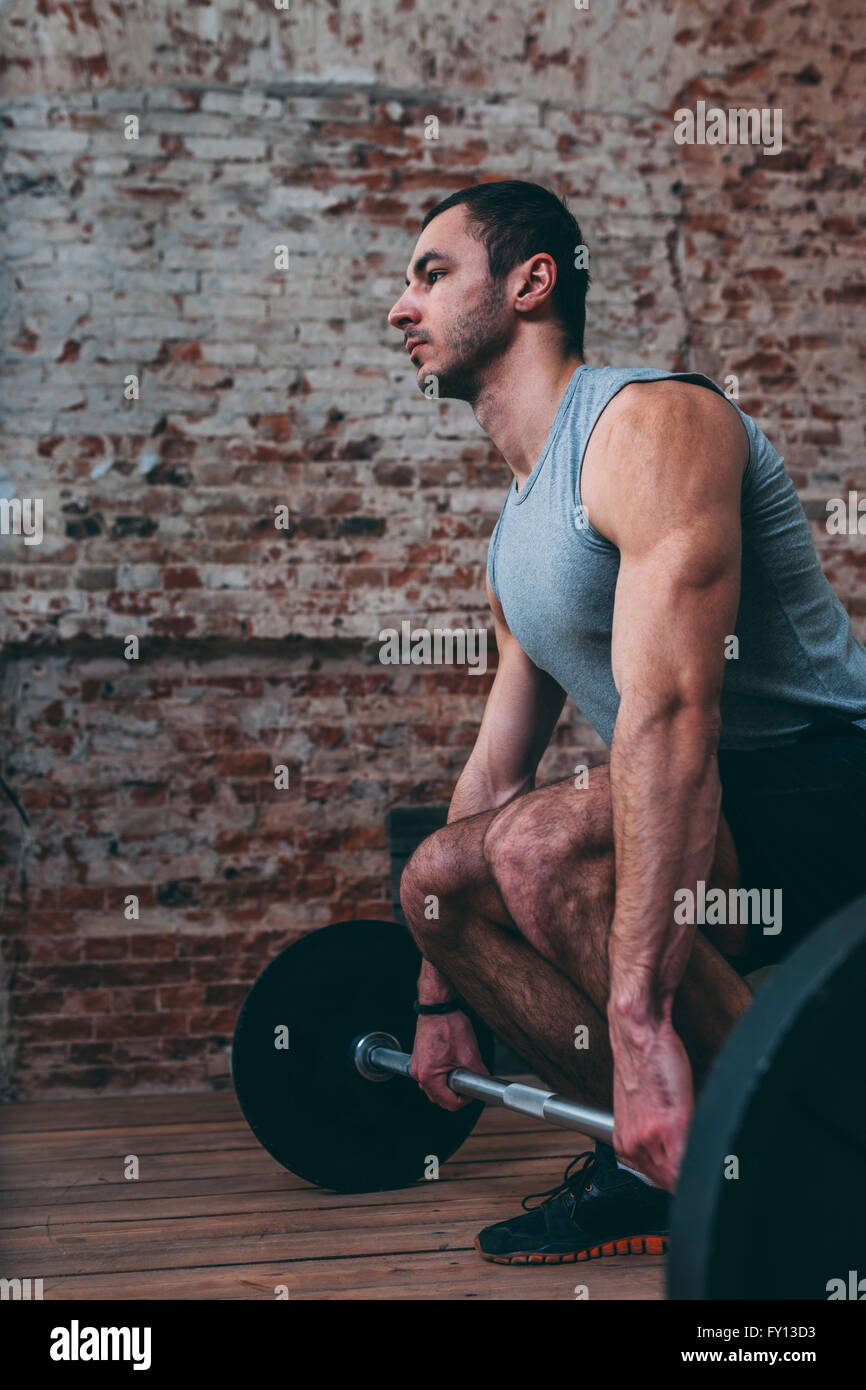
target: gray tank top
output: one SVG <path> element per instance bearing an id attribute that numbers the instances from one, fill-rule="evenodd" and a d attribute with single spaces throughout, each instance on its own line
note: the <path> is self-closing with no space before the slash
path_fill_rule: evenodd
<path id="1" fill-rule="evenodd" d="M 611 667 L 612 617 L 620 551 L 582 515 L 580 476 L 586 445 L 601 412 L 617 392 L 629 383 L 673 378 L 724 393 L 707 375 L 646 368 L 593 367 L 583 364 L 573 374 L 536 465 L 519 492 L 514 478 L 489 542 L 487 574 L 512 634 L 533 662 L 557 681 L 609 747 L 620 702 Z M 727 660 L 721 699 L 721 749 L 752 749 L 790 742 L 812 723 L 843 718 L 866 728 L 866 649 L 854 638 L 847 613 L 822 572 L 801 503 L 782 460 L 756 423 L 734 403 L 749 436 L 750 454 L 741 489 L 742 547 L 741 596 L 735 631 L 739 644 L 739 658 Z"/>

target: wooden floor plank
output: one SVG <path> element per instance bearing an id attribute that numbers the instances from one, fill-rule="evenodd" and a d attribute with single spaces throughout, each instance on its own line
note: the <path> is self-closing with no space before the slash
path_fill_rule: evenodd
<path id="1" fill-rule="evenodd" d="M 155 1134 L 151 1131 L 118 1131 L 106 1136 L 93 1132 L 86 1139 L 80 1131 L 73 1132 L 65 1144 L 61 1135 L 45 1148 L 39 1146 L 30 1151 L 22 1151 L 13 1146 L 0 1146 L 0 1187 L 4 1186 L 7 1172 L 12 1179 L 11 1185 L 17 1186 L 16 1173 L 38 1172 L 40 1168 L 54 1171 L 60 1165 L 75 1162 L 114 1161 L 131 1153 L 141 1157 L 165 1157 L 244 1151 L 250 1154 L 263 1153 L 260 1145 L 250 1130 L 233 1127 L 215 1129 L 208 1126 L 201 1132 Z M 508 1131 L 484 1131 L 480 1138 L 486 1154 L 497 1155 L 514 1146 L 532 1154 L 548 1146 L 567 1152 L 594 1147 L 591 1139 L 558 1130 L 555 1140 L 550 1132 L 517 1124 Z"/>
<path id="2" fill-rule="evenodd" d="M 133 1123 L 140 1126 L 197 1120 L 220 1119 L 230 1115 L 240 1115 L 240 1109 L 233 1091 L 221 1092 L 179 1092 L 168 1095 L 100 1096 L 79 1099 L 16 1103 L 0 1107 L 0 1132 L 15 1133 L 48 1130 L 71 1130 Z"/>
<path id="3" fill-rule="evenodd" d="M 131 1150 L 121 1147 L 116 1154 L 96 1157 L 59 1158 L 38 1163 L 0 1163 L 0 1205 L 6 1191 L 24 1192 L 28 1187 L 61 1188 L 84 1184 L 129 1187 L 131 1180 L 139 1185 L 159 1183 L 181 1177 L 192 1178 L 227 1175 L 246 1164 L 255 1165 L 255 1171 L 277 1178 L 287 1171 L 258 1146 L 239 1145 L 212 1150 L 146 1155 L 140 1155 L 139 1179 L 124 1178 L 124 1159 Z M 544 1135 L 478 1137 L 472 1151 L 473 1162 L 513 1161 L 546 1156 L 550 1158 L 550 1187 L 559 1180 L 568 1162 L 580 1150 L 572 1136 L 563 1133 L 550 1138 Z M 440 1171 L 444 1172 L 450 1165 L 444 1164 Z M 460 1152 L 465 1160 L 465 1148 Z"/>
<path id="4" fill-rule="evenodd" d="M 313 1187 L 284 1170 L 253 1138 L 231 1093 L 46 1101 L 0 1111 L 0 1275 L 20 1270 L 45 1280 L 45 1299 L 273 1299 L 275 1286 L 286 1284 L 293 1299 L 575 1299 L 575 1286 L 587 1286 L 590 1298 L 664 1298 L 664 1258 L 657 1256 L 621 1257 L 539 1269 L 493 1267 L 476 1256 L 472 1241 L 483 1225 L 519 1213 L 522 1196 L 555 1186 L 573 1155 L 593 1148 L 592 1140 L 490 1107 L 458 1155 L 442 1167 L 440 1180 L 385 1193 L 336 1194 Z M 139 1157 L 141 1178 L 133 1183 L 123 1179 L 123 1158 L 132 1152 Z"/>
<path id="5" fill-rule="evenodd" d="M 72 1142 L 106 1139 L 116 1136 L 139 1135 L 143 1138 L 212 1133 L 237 1134 L 252 1137 L 247 1122 L 233 1098 L 219 1097 L 224 1112 L 203 1120 L 172 1121 L 167 1119 L 162 1122 L 133 1115 L 126 1120 L 111 1118 L 111 1123 L 101 1123 L 98 1116 L 92 1116 L 89 1127 L 81 1124 L 68 1128 L 61 1126 L 37 1129 L 3 1128 L 4 1107 L 0 1107 L 0 1153 L 20 1154 L 37 1153 L 56 1147 L 64 1148 Z M 499 1107 L 488 1107 L 484 1113 L 484 1133 L 550 1132 L 550 1126 L 543 1121 Z"/>
<path id="6" fill-rule="evenodd" d="M 80 1099 L 16 1103 L 0 1106 L 0 1135 L 93 1129 L 101 1131 L 120 1126 L 145 1127 L 232 1120 L 246 1125 L 233 1089 L 222 1092 L 180 1092 L 167 1095 L 138 1095 L 96 1096 Z M 496 1125 L 500 1119 L 507 1125 L 514 1123 L 514 1114 L 499 1107 L 487 1107 L 484 1123 Z M 530 1073 L 510 1078 L 527 1084 L 543 1086 L 539 1079 Z"/>
<path id="7" fill-rule="evenodd" d="M 51 1268 L 54 1272 L 75 1274 L 129 1270 L 141 1271 L 239 1262 L 252 1253 L 254 1260 L 281 1259 L 288 1262 L 360 1256 L 376 1252 L 436 1250 L 471 1247 L 480 1227 L 521 1213 L 517 1194 L 502 1193 L 483 1202 L 450 1195 L 423 1207 L 396 1205 L 316 1212 L 314 1221 L 308 1212 L 248 1213 L 202 1218 L 52 1225 L 5 1231 L 2 1244 L 4 1262 L 18 1268 Z"/>
<path id="8" fill-rule="evenodd" d="M 472 1251 L 391 1255 L 301 1263 L 289 1266 L 268 1260 L 259 1264 L 124 1275 L 48 1276 L 44 1289 L 44 1299 L 121 1300 L 252 1300 L 274 1300 L 276 1286 L 287 1286 L 290 1302 L 299 1299 L 362 1299 L 413 1300 L 442 1299 L 574 1301 L 576 1286 L 585 1286 L 589 1301 L 620 1299 L 660 1299 L 664 1297 L 663 1258 L 652 1256 L 606 1258 L 570 1265 L 543 1267 L 501 1267 L 484 1262 Z"/>
<path id="9" fill-rule="evenodd" d="M 275 1177 L 247 1174 L 145 1185 L 122 1184 L 27 1190 L 2 1194 L 0 1228 L 28 1225 L 50 1213 L 52 1222 L 79 1221 L 79 1206 L 96 1219 L 125 1219 L 126 1214 L 153 1214 L 156 1203 L 159 1211 L 172 1214 L 195 1214 L 199 1208 L 206 1211 L 307 1209 L 311 1211 L 336 1205 L 422 1201 L 426 1184 L 420 1183 L 392 1192 L 361 1194 L 337 1194 L 310 1185 L 281 1170 Z M 518 1189 L 521 1196 L 553 1187 L 555 1171 L 548 1156 L 535 1159 L 503 1160 L 480 1164 L 454 1159 L 441 1169 L 441 1181 L 456 1183 L 482 1199 L 487 1189 L 506 1182 Z"/>
<path id="10" fill-rule="evenodd" d="M 68 1200 L 4 1206 L 0 1211 L 0 1230 L 44 1224 L 48 1213 L 53 1226 L 86 1221 L 118 1221 L 219 1215 L 243 1212 L 255 1213 L 355 1209 L 363 1206 L 418 1205 L 432 1199 L 433 1184 L 421 1181 L 406 1188 L 379 1193 L 338 1194 L 292 1180 L 286 1174 L 287 1182 L 279 1187 L 249 1181 L 244 1190 L 238 1190 L 241 1184 L 222 1179 L 195 1185 L 168 1184 L 141 1192 L 129 1185 L 112 1193 L 110 1201 L 100 1188 L 68 1189 Z M 473 1177 L 470 1164 L 450 1164 L 442 1170 L 441 1182 L 451 1192 L 480 1201 L 506 1187 L 510 1194 L 519 1189 L 520 1197 L 552 1185 L 548 1159 L 515 1165 L 499 1164 L 484 1177 Z"/>

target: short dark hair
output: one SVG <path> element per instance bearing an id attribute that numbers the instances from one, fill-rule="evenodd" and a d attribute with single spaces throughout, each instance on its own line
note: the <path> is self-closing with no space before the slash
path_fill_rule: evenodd
<path id="1" fill-rule="evenodd" d="M 519 180 L 502 180 L 476 185 L 457 191 L 434 206 L 423 219 L 421 231 L 437 216 L 452 207 L 465 204 L 468 210 L 467 230 L 486 244 L 489 272 L 494 281 L 500 281 L 518 264 L 541 251 L 549 253 L 556 262 L 557 276 L 552 302 L 564 331 L 564 350 L 582 355 L 585 321 L 585 300 L 590 281 L 589 271 L 575 266 L 575 248 L 584 244 L 578 223 L 562 199 L 541 185 Z"/>

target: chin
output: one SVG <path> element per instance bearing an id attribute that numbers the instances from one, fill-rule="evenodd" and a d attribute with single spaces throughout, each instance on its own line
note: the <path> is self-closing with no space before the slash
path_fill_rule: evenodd
<path id="1" fill-rule="evenodd" d="M 425 361 L 419 364 L 416 376 L 418 386 L 423 392 L 428 377 L 433 376 L 439 377 L 437 369 L 431 362 Z"/>

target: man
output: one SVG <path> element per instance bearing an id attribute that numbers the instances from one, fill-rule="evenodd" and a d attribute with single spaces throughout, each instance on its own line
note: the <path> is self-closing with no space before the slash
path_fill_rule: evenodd
<path id="1" fill-rule="evenodd" d="M 483 1068 L 464 1004 L 479 1013 L 553 1089 L 615 1112 L 614 1144 L 579 1156 L 539 1207 L 482 1231 L 475 1245 L 485 1258 L 503 1262 L 550 1262 L 665 1248 L 667 1217 L 698 1089 L 733 1025 L 753 998 L 743 975 L 782 956 L 828 913 L 866 888 L 866 655 L 820 568 L 802 508 L 778 454 L 755 423 L 703 374 L 588 366 L 583 359 L 585 272 L 580 228 L 559 198 L 537 185 L 509 180 L 461 190 L 425 217 L 402 294 L 388 320 L 403 336 L 421 390 L 434 378 L 440 395 L 466 400 L 514 474 L 488 550 L 487 587 L 500 659 L 473 751 L 456 785 L 446 826 L 419 846 L 403 873 L 400 902 L 423 955 L 412 1071 L 429 1098 L 452 1110 L 464 1103 L 445 1086 L 452 1067 Z M 536 790 L 535 772 L 569 694 L 609 747 L 609 761 Z"/>

